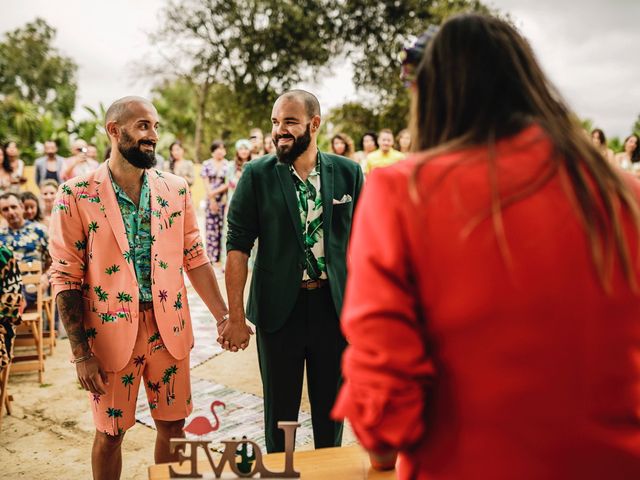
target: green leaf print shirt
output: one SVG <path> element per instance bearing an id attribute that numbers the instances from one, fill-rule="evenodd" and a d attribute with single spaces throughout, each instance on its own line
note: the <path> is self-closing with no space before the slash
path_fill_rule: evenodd
<path id="1" fill-rule="evenodd" d="M 151 288 L 151 221 L 150 190 L 146 171 L 143 176 L 143 182 L 140 195 L 139 208 L 117 184 L 109 172 L 111 181 L 121 213 L 129 246 L 129 252 L 125 257 L 128 262 L 133 262 L 139 287 L 140 302 L 149 302 L 153 300 Z M 119 268 L 116 264 L 105 271 L 108 276 L 116 272 L 110 268 Z"/>
<path id="2" fill-rule="evenodd" d="M 327 279 L 323 238 L 323 212 L 320 188 L 321 184 L 320 173 L 320 164 L 319 158 L 315 168 L 310 174 L 306 181 L 302 180 L 292 165 L 288 165 L 294 182 L 303 235 L 303 241 L 305 248 L 306 265 L 303 274 L 303 280 Z"/>

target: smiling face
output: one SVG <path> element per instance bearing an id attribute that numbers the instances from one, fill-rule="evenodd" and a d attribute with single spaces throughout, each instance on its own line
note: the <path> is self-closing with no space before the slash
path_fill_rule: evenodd
<path id="1" fill-rule="evenodd" d="M 344 141 L 341 139 L 337 137 L 335 137 L 332 142 L 332 148 L 333 152 L 337 155 L 343 155 L 346 149 L 346 145 Z"/>
<path id="2" fill-rule="evenodd" d="M 306 151 L 315 139 L 317 129 L 320 123 L 320 117 L 317 115 L 311 118 L 308 118 L 304 103 L 292 97 L 281 97 L 275 102 L 272 112 L 272 135 L 276 148 L 276 153 L 278 160 L 284 163 L 291 164 Z M 312 123 L 314 132 L 311 131 Z"/>
<path id="3" fill-rule="evenodd" d="M 625 142 L 624 147 L 626 153 L 632 154 L 638 147 L 638 137 L 634 135 L 631 135 Z"/>
<path id="4" fill-rule="evenodd" d="M 23 202 L 23 208 L 24 210 L 23 215 L 26 220 L 33 220 L 36 218 L 38 211 L 38 205 L 36 200 L 30 199 L 24 199 Z"/>
<path id="5" fill-rule="evenodd" d="M 145 169 L 152 167 L 155 163 L 155 147 L 158 140 L 158 129 L 159 125 L 157 112 L 151 103 L 138 101 L 128 103 L 128 114 L 120 124 L 110 121 L 107 127 L 117 142 L 117 148 L 122 157 L 136 168 Z"/>
<path id="6" fill-rule="evenodd" d="M 25 225 L 24 214 L 24 209 L 21 201 L 15 195 L 11 195 L 0 200 L 0 213 L 7 222 L 10 228 L 16 230 Z"/>
<path id="7" fill-rule="evenodd" d="M 380 150 L 385 153 L 389 152 L 393 146 L 394 141 L 393 134 L 388 132 L 381 132 L 378 137 L 378 142 Z"/>
<path id="8" fill-rule="evenodd" d="M 42 201 L 46 209 L 50 210 L 53 205 L 55 198 L 57 192 L 55 187 L 51 185 L 46 185 L 41 188 L 41 195 Z"/>

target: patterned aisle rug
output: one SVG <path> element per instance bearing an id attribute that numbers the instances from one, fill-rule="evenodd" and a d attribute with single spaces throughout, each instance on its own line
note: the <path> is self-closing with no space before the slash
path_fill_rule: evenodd
<path id="1" fill-rule="evenodd" d="M 187 419 L 186 425 L 197 416 L 204 416 L 214 425 L 214 419 L 210 409 L 211 403 L 216 399 L 226 404 L 226 409 L 216 408 L 216 413 L 220 421 L 220 429 L 202 438 L 214 440 L 212 447 L 217 448 L 217 443 L 234 437 L 239 438 L 245 436 L 249 439 L 254 441 L 265 451 L 264 427 L 263 418 L 263 401 L 260 397 L 234 390 L 207 380 L 192 377 L 192 398 L 194 409 L 192 415 Z M 301 411 L 299 418 L 301 425 L 296 434 L 296 446 L 299 447 L 312 442 L 312 433 L 311 418 L 309 414 Z M 151 417 L 144 388 L 140 388 L 137 404 L 137 421 L 154 429 L 154 424 Z M 187 434 L 190 439 L 199 437 Z"/>
<path id="2" fill-rule="evenodd" d="M 195 292 L 190 285 L 187 290 L 188 299 L 191 316 L 194 335 L 194 347 L 191 352 L 190 363 L 191 370 L 224 351 L 217 342 L 217 331 L 215 321 L 205 304 Z"/>

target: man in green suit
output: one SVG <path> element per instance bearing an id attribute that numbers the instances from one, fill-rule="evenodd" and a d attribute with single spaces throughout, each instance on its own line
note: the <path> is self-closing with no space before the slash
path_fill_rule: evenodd
<path id="1" fill-rule="evenodd" d="M 276 422 L 298 420 L 305 362 L 306 366 L 315 448 L 339 446 L 342 440 L 342 423 L 332 421 L 329 416 L 341 382 L 341 356 L 346 343 L 339 326 L 339 315 L 342 305 L 346 274 L 346 255 L 354 210 L 363 182 L 363 174 L 358 164 L 346 158 L 317 151 L 317 138 L 321 121 L 318 99 L 307 91 L 293 90 L 279 97 L 272 110 L 272 136 L 276 145 L 277 154 L 264 156 L 246 164 L 228 213 L 226 280 L 230 311 L 219 340 L 224 347 L 233 351 L 246 348 L 251 331 L 244 321 L 243 292 L 247 277 L 247 261 L 255 240 L 260 239 L 247 308 L 247 317 L 256 327 L 259 362 L 264 394 L 266 442 L 268 452 L 284 451 L 284 436 Z"/>

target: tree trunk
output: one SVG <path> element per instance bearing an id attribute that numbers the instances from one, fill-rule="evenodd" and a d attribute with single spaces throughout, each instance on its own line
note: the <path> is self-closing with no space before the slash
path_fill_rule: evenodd
<path id="1" fill-rule="evenodd" d="M 211 84 L 211 82 L 208 77 L 199 88 L 198 91 L 198 105 L 195 129 L 194 142 L 195 146 L 194 153 L 194 163 L 200 163 L 200 150 L 202 142 L 204 123 L 206 105 Z"/>

